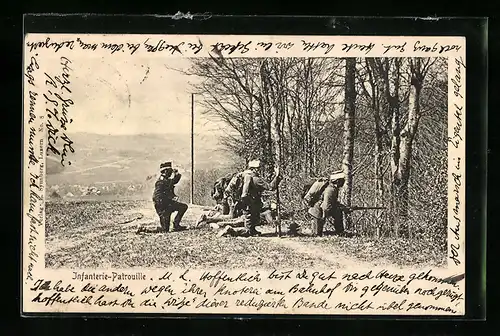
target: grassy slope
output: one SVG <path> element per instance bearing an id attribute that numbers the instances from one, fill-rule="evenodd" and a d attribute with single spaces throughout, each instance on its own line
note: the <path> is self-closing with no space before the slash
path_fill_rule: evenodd
<path id="1" fill-rule="evenodd" d="M 211 229 L 194 229 L 178 233 L 135 235 L 136 224 L 127 225 L 119 224 L 125 212 L 140 208 L 149 215 L 144 219 L 151 226 L 158 225 L 148 202 L 126 201 L 124 202 L 83 202 L 47 204 L 46 235 L 46 268 L 145 268 L 162 268 L 172 266 L 241 268 L 246 267 L 270 268 L 274 267 L 315 266 L 331 267 L 336 265 L 332 263 L 321 263 L 307 255 L 298 255 L 291 259 L 295 252 L 272 243 L 270 239 L 254 238 L 218 238 Z M 184 225 L 192 226 L 202 209 L 192 206 L 185 216 Z"/>
<path id="2" fill-rule="evenodd" d="M 163 268 L 172 266 L 242 268 L 297 268 L 305 267 L 328 268 L 340 268 L 363 264 L 378 265 L 390 264 L 400 266 L 442 265 L 440 255 L 422 248 L 419 244 L 402 241 L 371 240 L 363 238 L 345 238 L 334 236 L 319 238 L 306 237 L 281 239 L 268 237 L 244 238 L 218 238 L 211 229 L 194 229 L 178 233 L 135 235 L 138 222 L 122 224 L 127 218 L 139 212 L 145 215 L 139 222 L 149 226 L 157 226 L 158 222 L 151 203 L 142 201 L 116 201 L 100 202 L 64 202 L 56 204 L 47 203 L 46 232 L 46 268 Z M 191 227 L 202 210 L 199 206 L 192 206 L 186 214 L 184 224 Z"/>

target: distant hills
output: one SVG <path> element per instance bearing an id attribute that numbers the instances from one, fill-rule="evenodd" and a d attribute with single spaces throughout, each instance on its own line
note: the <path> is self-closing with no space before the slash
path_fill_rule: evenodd
<path id="1" fill-rule="evenodd" d="M 181 173 L 186 172 L 188 176 L 191 168 L 191 140 L 189 135 L 177 134 L 106 135 L 89 133 L 75 133 L 70 135 L 75 151 L 68 159 L 72 162 L 71 166 L 63 167 L 55 160 L 47 160 L 47 182 L 48 186 L 73 184 L 83 185 L 113 182 L 143 182 L 149 176 L 157 173 L 160 162 L 171 160 Z M 218 136 L 211 134 L 195 135 L 195 170 L 209 170 L 215 168 L 224 168 L 233 165 L 237 159 L 233 158 L 220 147 Z"/>

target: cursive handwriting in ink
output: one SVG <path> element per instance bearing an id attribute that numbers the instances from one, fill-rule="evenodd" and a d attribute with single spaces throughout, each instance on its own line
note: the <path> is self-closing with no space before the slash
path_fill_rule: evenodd
<path id="1" fill-rule="evenodd" d="M 27 42 L 27 46 L 30 48 L 30 52 L 32 52 L 37 49 L 40 48 L 50 49 L 51 47 L 57 53 L 60 49 L 64 48 L 68 48 L 71 50 L 73 49 L 75 44 L 74 40 L 70 40 L 59 42 L 51 41 L 50 37 L 47 37 L 45 41 L 33 42 Z"/>
<path id="2" fill-rule="evenodd" d="M 319 302 L 305 300 L 302 296 L 292 305 L 292 308 L 303 308 L 301 307 L 312 309 L 323 309 L 327 310 L 331 308 L 328 304 L 326 300 L 323 300 Z"/>
<path id="3" fill-rule="evenodd" d="M 418 302 L 412 302 L 408 304 L 408 309 L 407 307 L 406 311 L 417 309 L 428 311 L 429 310 L 439 311 L 450 312 L 454 314 L 457 312 L 449 307 L 450 306 L 444 307 L 443 307 L 435 305 L 422 305 L 422 303 Z"/>
<path id="4" fill-rule="evenodd" d="M 216 44 L 211 45 L 212 49 L 212 52 L 216 52 L 217 54 L 225 52 L 229 55 L 230 55 L 237 51 L 243 54 L 247 53 L 250 49 L 249 50 L 249 45 L 253 42 L 251 41 L 244 43 L 240 42 L 239 40 L 237 44 L 233 44 L 217 42 Z"/>
<path id="5" fill-rule="evenodd" d="M 30 220 L 28 243 L 29 250 L 28 257 L 29 261 L 28 265 L 27 270 L 26 280 L 30 280 L 33 281 L 33 270 L 38 260 L 39 256 L 37 252 L 37 242 L 39 234 L 38 227 L 42 225 L 43 212 L 40 217 L 40 212 L 38 214 L 35 211 L 36 207 L 43 199 L 40 193 L 41 190 L 40 185 L 40 175 L 30 173 L 29 184 L 29 206 L 28 211 L 26 215 Z"/>
<path id="6" fill-rule="evenodd" d="M 111 300 L 107 299 L 105 299 L 105 295 L 102 295 L 94 301 L 93 305 L 96 305 L 102 307 L 108 306 L 113 307 L 119 306 L 125 308 L 129 307 L 134 308 L 135 308 L 133 301 L 129 298 L 124 301 L 118 301 L 118 299 Z"/>
<path id="7" fill-rule="evenodd" d="M 291 287 L 288 292 L 294 294 L 299 293 L 301 294 L 306 293 L 311 294 L 318 295 L 322 294 L 327 295 L 328 299 L 330 299 L 333 293 L 341 284 L 341 282 L 339 282 L 333 287 L 328 286 L 328 284 L 325 284 L 320 288 L 315 287 L 315 285 L 311 283 L 306 287 L 300 287 L 299 284 L 296 284 Z"/>
<path id="8" fill-rule="evenodd" d="M 36 118 L 35 110 L 36 102 L 36 98 L 38 95 L 38 93 L 37 92 L 29 91 L 30 102 L 29 107 L 29 118 L 28 122 L 29 124 L 33 123 Z"/>
<path id="9" fill-rule="evenodd" d="M 272 47 L 273 43 L 271 42 L 258 42 L 257 45 L 258 47 L 262 47 L 265 51 L 269 50 Z"/>
<path id="10" fill-rule="evenodd" d="M 235 306 L 240 307 L 251 307 L 256 308 L 257 312 L 263 308 L 271 308 L 275 309 L 280 308 L 288 309 L 288 305 L 286 302 L 285 297 L 281 297 L 276 301 L 273 297 L 269 300 L 262 299 L 258 300 L 253 297 L 247 300 L 239 299 L 235 300 Z"/>
<path id="11" fill-rule="evenodd" d="M 170 280 L 171 275 L 172 277 L 172 272 L 166 272 L 166 273 L 162 275 L 159 279 L 160 280 Z"/>
<path id="12" fill-rule="evenodd" d="M 292 279 L 291 275 L 293 271 L 294 270 L 284 271 L 278 272 L 277 270 L 273 270 L 268 276 L 269 279 L 282 280 Z"/>
<path id="13" fill-rule="evenodd" d="M 170 52 L 170 54 L 174 54 L 177 53 L 182 54 L 180 47 L 184 45 L 186 43 L 181 41 L 178 45 L 168 44 L 165 40 L 161 39 L 155 44 L 151 44 L 149 43 L 150 39 L 148 38 L 147 40 L 143 42 L 144 45 L 148 53 L 149 52 L 155 52 L 159 51 L 160 52 L 164 51 L 166 52 Z"/>
<path id="14" fill-rule="evenodd" d="M 37 296 L 30 301 L 36 303 L 41 303 L 47 306 L 51 306 L 57 303 L 58 304 L 68 305 L 73 303 L 77 303 L 85 305 L 92 305 L 92 301 L 93 296 L 85 296 L 81 297 L 77 295 L 74 295 L 69 298 L 64 298 L 61 293 L 57 292 L 47 297 L 44 292 L 39 292 Z"/>
<path id="15" fill-rule="evenodd" d="M 141 295 L 152 294 L 156 294 L 156 298 L 160 297 L 160 295 L 165 294 L 172 296 L 176 295 L 176 293 L 170 284 L 165 286 L 166 285 L 156 286 L 158 285 L 151 286 L 151 285 L 145 288 L 141 291 Z"/>
<path id="16" fill-rule="evenodd" d="M 426 271 L 428 272 L 420 272 L 419 274 L 415 273 L 410 274 L 409 279 L 406 284 L 407 286 L 415 280 L 422 280 L 441 284 L 448 283 L 449 283 L 446 279 L 442 279 L 437 277 L 433 275 L 431 275 L 431 270 Z M 454 287 L 457 287 L 457 284 L 453 284 Z"/>
<path id="17" fill-rule="evenodd" d="M 455 65 L 456 65 L 455 69 L 455 73 L 451 81 L 452 82 L 454 87 L 453 91 L 455 96 L 460 98 L 463 99 L 463 97 L 461 93 L 460 93 L 462 85 L 462 77 L 461 79 L 462 68 L 466 68 L 463 60 L 461 56 L 460 58 L 455 58 Z"/>
<path id="18" fill-rule="evenodd" d="M 461 264 L 460 258 L 459 260 L 458 258 L 459 254 L 460 244 L 451 244 L 450 249 L 451 254 L 449 257 L 454 263 L 457 266 Z"/>
<path id="19" fill-rule="evenodd" d="M 75 291 L 75 287 L 71 284 L 63 285 L 62 279 L 58 281 L 53 285 L 51 280 L 40 279 L 38 280 L 37 280 L 32 288 L 29 289 L 32 291 L 36 291 L 40 290 L 45 291 L 68 292 L 74 293 Z"/>
<path id="20" fill-rule="evenodd" d="M 419 51 L 420 52 L 436 52 L 440 53 L 452 51 L 456 51 L 458 52 L 461 48 L 461 46 L 457 45 L 441 45 L 437 42 L 432 45 L 428 45 L 424 44 L 420 41 L 416 41 L 414 45 L 413 50 L 415 52 Z"/>
<path id="21" fill-rule="evenodd" d="M 201 296 L 206 297 L 207 295 L 206 291 L 197 285 L 195 284 L 191 284 L 191 285 L 185 288 L 180 292 L 183 294 L 190 294 L 190 293 Z"/>
<path id="22" fill-rule="evenodd" d="M 203 300 L 194 307 L 197 308 L 217 308 L 221 307 L 224 308 L 228 308 L 228 301 L 224 300 L 219 300 L 212 298 L 214 299 L 205 299 Z"/>
<path id="23" fill-rule="evenodd" d="M 102 292 L 113 293 L 121 293 L 125 295 L 132 297 L 136 295 L 127 287 L 129 286 L 125 286 L 120 283 L 116 286 L 108 287 L 107 285 L 103 285 L 99 287 L 98 291 Z"/>
<path id="24" fill-rule="evenodd" d="M 29 133 L 28 150 L 28 157 L 29 165 L 33 166 L 39 163 L 39 160 L 35 154 L 34 143 L 35 136 L 37 132 L 35 128 L 34 127 L 30 127 Z"/>
<path id="25" fill-rule="evenodd" d="M 101 48 L 107 50 L 111 50 L 111 54 L 113 54 L 116 52 L 120 51 L 124 52 L 124 48 L 123 50 L 124 45 L 123 43 L 119 44 L 113 43 L 101 43 Z"/>
<path id="26" fill-rule="evenodd" d="M 358 50 L 367 54 L 374 48 L 375 44 L 370 42 L 369 44 L 346 44 L 342 44 L 342 51 L 344 51 L 347 53 L 351 51 L 352 50 Z"/>
<path id="27" fill-rule="evenodd" d="M 456 301 L 464 300 L 463 295 L 463 293 L 458 293 L 453 290 L 447 289 L 438 289 L 438 287 L 434 287 L 429 289 L 425 289 L 418 287 L 414 292 L 414 294 L 418 294 L 424 296 L 433 296 L 436 301 L 442 297 L 449 299 L 451 303 L 455 302 Z"/>
<path id="28" fill-rule="evenodd" d="M 303 40 L 300 41 L 302 41 L 303 51 L 314 51 L 319 48 L 320 49 L 325 49 L 324 53 L 325 55 L 331 52 L 335 46 L 335 44 L 331 44 L 323 42 L 311 42 Z"/>
<path id="29" fill-rule="evenodd" d="M 136 43 L 128 43 L 127 41 L 126 45 L 129 50 L 130 52 L 131 50 L 131 55 L 132 55 L 139 49 L 140 45 L 139 43 L 135 44 Z"/>
<path id="30" fill-rule="evenodd" d="M 47 92 L 43 94 L 45 99 L 47 116 L 46 127 L 48 139 L 47 144 L 47 148 L 48 154 L 52 154 L 58 157 L 62 166 L 71 165 L 71 161 L 67 160 L 68 153 L 75 153 L 73 142 L 65 132 L 59 135 L 60 130 L 67 131 L 68 125 L 72 123 L 73 119 L 69 117 L 69 113 L 70 107 L 74 105 L 74 100 L 65 96 L 72 93 L 70 86 L 71 82 L 70 80 L 72 69 L 70 66 L 73 62 L 66 57 L 60 57 L 61 75 L 51 75 L 45 72 L 46 80 Z M 58 140 L 63 140 L 60 145 Z"/>
<path id="31" fill-rule="evenodd" d="M 163 304 L 161 309 L 165 309 L 165 305 L 167 307 L 175 307 L 179 310 L 185 307 L 189 307 L 192 305 L 193 301 L 188 299 L 185 297 L 180 298 L 176 298 L 170 297 Z"/>
<path id="32" fill-rule="evenodd" d="M 455 202 L 452 210 L 453 212 L 453 218 L 455 221 L 455 227 L 450 227 L 450 231 L 454 234 L 455 240 L 460 241 L 460 232 L 461 218 L 459 217 L 460 213 L 460 208 L 461 204 L 460 197 L 460 191 L 462 184 L 462 175 L 454 172 L 452 174 L 454 185 L 453 189 L 454 197 Z M 458 171 L 460 168 L 460 158 L 458 158 L 457 163 L 455 167 Z"/>
<path id="33" fill-rule="evenodd" d="M 28 83 L 33 86 L 35 86 L 34 81 L 35 79 L 33 75 L 34 72 L 39 69 L 39 64 L 38 66 L 37 60 L 33 55 L 30 59 L 30 64 L 26 67 L 26 71 L 25 75 L 28 79 Z"/>
<path id="34" fill-rule="evenodd" d="M 72 153 L 76 152 L 75 151 L 75 150 L 72 146 L 74 142 L 64 133 L 60 138 L 61 139 L 64 141 L 61 155 L 61 159 L 60 161 L 62 166 L 65 166 L 66 158 L 68 154 L 68 150 Z M 72 165 L 71 161 L 68 161 L 68 165 Z"/>
<path id="35" fill-rule="evenodd" d="M 342 309 L 347 311 L 356 310 L 362 311 L 367 310 L 371 310 L 375 308 L 372 305 L 372 301 L 365 300 L 361 302 L 362 303 L 356 302 L 352 303 L 352 302 L 345 303 L 341 302 L 336 305 L 335 308 L 338 309 Z"/>
<path id="36" fill-rule="evenodd" d="M 90 50 L 94 51 L 97 49 L 98 45 L 97 43 L 86 43 L 79 38 L 76 39 L 76 40 L 79 44 L 80 48 L 84 50 Z"/>
<path id="37" fill-rule="evenodd" d="M 199 281 L 210 281 L 210 287 L 215 287 L 221 282 L 250 282 L 248 283 L 257 282 L 261 281 L 260 275 L 258 272 L 254 274 L 249 274 L 245 272 L 241 273 L 234 277 L 229 275 L 224 271 L 218 271 L 214 274 L 208 271 L 206 271 L 200 276 Z"/>
<path id="38" fill-rule="evenodd" d="M 192 50 L 195 55 L 199 53 L 203 48 L 203 44 L 200 42 L 199 44 L 195 43 L 194 43 L 188 42 L 190 43 L 187 43 L 188 48 Z"/>
<path id="39" fill-rule="evenodd" d="M 462 121 L 462 112 L 463 106 L 460 106 L 456 104 L 454 104 L 455 108 L 455 112 L 454 115 L 456 122 L 455 120 L 455 124 L 453 127 L 453 136 L 448 138 L 448 142 L 449 142 L 456 148 L 458 148 L 463 139 L 460 133 L 462 129 L 463 126 Z"/>
<path id="40" fill-rule="evenodd" d="M 384 49 L 386 50 L 382 53 L 385 54 L 393 49 L 402 53 L 405 52 L 405 47 L 407 44 L 407 42 L 404 43 L 400 45 L 382 45 Z"/>
<path id="41" fill-rule="evenodd" d="M 226 285 L 222 284 L 214 293 L 214 295 L 227 295 L 231 296 L 236 295 L 249 294 L 260 295 L 261 293 L 259 288 L 245 286 L 241 288 L 235 289 L 228 289 Z"/>

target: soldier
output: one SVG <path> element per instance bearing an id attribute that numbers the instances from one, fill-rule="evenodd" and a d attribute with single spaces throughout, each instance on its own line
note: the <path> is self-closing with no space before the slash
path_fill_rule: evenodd
<path id="1" fill-rule="evenodd" d="M 244 235 L 253 236 L 262 234 L 254 228 L 260 223 L 263 204 L 262 203 L 262 192 L 266 190 L 272 191 L 277 189 L 278 185 L 281 180 L 280 169 L 276 167 L 275 172 L 275 176 L 270 184 L 260 177 L 260 170 L 261 166 L 259 160 L 254 160 L 249 162 L 248 168 L 243 174 L 243 186 L 241 194 L 241 198 L 243 213 L 245 217 L 245 230 Z"/>
<path id="2" fill-rule="evenodd" d="M 233 175 L 226 187 L 224 191 L 224 199 L 228 202 L 229 208 L 229 218 L 236 218 L 242 215 L 242 211 L 241 194 L 243 186 L 243 182 L 244 174 L 247 172 L 245 171 Z"/>
<path id="3" fill-rule="evenodd" d="M 345 174 L 341 171 L 337 171 L 332 174 L 326 187 L 322 191 L 321 199 L 314 204 L 308 211 L 315 219 L 313 225 L 313 236 L 322 236 L 325 222 L 328 217 L 332 217 L 334 220 L 334 225 L 335 231 L 338 235 L 344 233 L 343 218 L 343 212 L 345 208 L 338 200 L 339 192 L 340 188 L 345 184 Z"/>
<path id="4" fill-rule="evenodd" d="M 177 212 L 173 222 L 173 231 L 179 231 L 187 229 L 179 224 L 188 208 L 186 204 L 177 201 L 177 197 L 174 192 L 175 185 L 180 181 L 181 176 L 176 169 L 172 169 L 172 162 L 165 162 L 160 165 L 160 176 L 156 182 L 153 195 L 153 200 L 156 211 L 160 219 L 160 223 L 161 227 L 153 231 L 148 231 L 144 228 L 140 227 L 137 233 L 146 232 L 169 232 L 170 228 L 170 219 L 173 212 Z"/>
<path id="5" fill-rule="evenodd" d="M 225 190 L 230 182 L 232 177 L 232 173 L 218 179 L 214 184 L 213 188 L 211 192 L 211 197 L 216 201 L 217 205 L 221 206 L 223 215 L 228 215 L 230 211 L 230 206 L 227 197 L 225 197 Z"/>

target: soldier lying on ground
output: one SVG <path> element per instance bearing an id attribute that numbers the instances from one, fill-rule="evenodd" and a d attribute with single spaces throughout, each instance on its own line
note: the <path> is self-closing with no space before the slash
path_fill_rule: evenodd
<path id="1" fill-rule="evenodd" d="M 245 217 L 240 211 L 236 214 L 240 216 L 235 217 L 231 214 L 223 214 L 222 205 L 217 204 L 214 208 L 203 214 L 200 217 L 197 221 L 195 226 L 198 227 L 209 224 L 213 224 L 217 223 L 219 227 L 227 225 L 234 227 L 243 227 L 245 222 Z M 269 200 L 264 203 L 261 213 L 260 212 L 261 223 L 263 222 L 266 224 L 273 226 L 276 214 L 276 205 L 273 201 Z"/>

